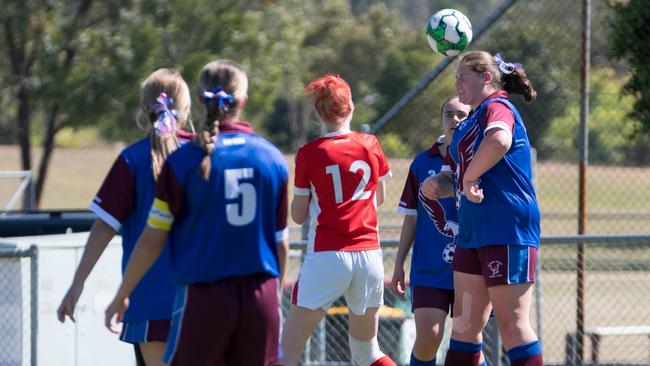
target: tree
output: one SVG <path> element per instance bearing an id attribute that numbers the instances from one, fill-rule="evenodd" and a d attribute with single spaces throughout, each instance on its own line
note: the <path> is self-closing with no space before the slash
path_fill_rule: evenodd
<path id="1" fill-rule="evenodd" d="M 614 12 L 610 25 L 612 31 L 611 36 L 611 57 L 618 60 L 624 59 L 628 62 L 632 76 L 625 85 L 625 90 L 635 97 L 634 107 L 628 116 L 641 123 L 643 132 L 650 133 L 650 62 L 650 45 L 647 38 L 650 33 L 650 24 L 648 20 L 650 13 L 647 1 L 641 0 L 631 0 L 624 2 L 611 2 L 610 5 Z"/>
<path id="2" fill-rule="evenodd" d="M 16 138 L 21 150 L 21 166 L 23 170 L 32 170 L 31 149 L 30 139 L 33 134 L 32 129 L 37 126 L 43 129 L 41 144 L 43 151 L 38 168 L 35 185 L 36 203 L 40 201 L 54 147 L 55 136 L 64 127 L 94 123 L 119 104 L 117 97 L 125 87 L 141 73 L 128 36 L 122 35 L 130 24 L 125 17 L 128 1 L 119 0 L 102 2 L 99 7 L 93 0 L 72 1 L 19 1 L 6 4 L 0 17 L 3 52 L 10 65 L 2 79 L 7 81 L 1 85 L 3 93 L 8 93 L 16 102 L 15 113 Z M 35 123 L 37 117 L 41 123 Z"/>

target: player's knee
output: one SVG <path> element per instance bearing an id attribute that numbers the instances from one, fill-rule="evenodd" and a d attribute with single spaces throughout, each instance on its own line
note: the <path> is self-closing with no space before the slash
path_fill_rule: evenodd
<path id="1" fill-rule="evenodd" d="M 428 350 L 433 350 L 437 349 L 442 339 L 443 335 L 439 328 L 432 328 L 425 331 L 419 331 L 416 336 L 414 347 L 423 351 Z"/>
<path id="2" fill-rule="evenodd" d="M 524 338 L 529 331 L 530 325 L 524 321 L 520 319 L 516 319 L 506 319 L 502 321 L 499 327 L 499 331 L 501 336 L 506 340 L 514 341 L 515 343 L 519 340 Z"/>
<path id="3" fill-rule="evenodd" d="M 361 366 L 369 366 L 375 361 L 385 356 L 380 350 L 376 336 L 369 340 L 361 340 L 349 335 L 349 340 L 352 356 L 355 361 Z"/>

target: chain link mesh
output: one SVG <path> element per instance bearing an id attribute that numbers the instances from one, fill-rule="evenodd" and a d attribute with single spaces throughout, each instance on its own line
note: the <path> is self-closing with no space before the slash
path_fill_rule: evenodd
<path id="1" fill-rule="evenodd" d="M 24 257 L 28 253 L 0 247 L 0 295 L 0 344 L 0 366 L 22 366 L 31 364 L 32 348 L 32 315 L 31 311 L 33 306 L 32 291 L 33 286 L 30 257 Z"/>

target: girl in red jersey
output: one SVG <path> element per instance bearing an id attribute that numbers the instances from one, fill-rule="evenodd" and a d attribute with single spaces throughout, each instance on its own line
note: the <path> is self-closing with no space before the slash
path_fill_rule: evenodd
<path id="1" fill-rule="evenodd" d="M 155 183 L 167 156 L 177 149 L 182 142 L 191 139 L 192 134 L 181 130 L 189 119 L 191 99 L 188 86 L 177 71 L 163 68 L 152 73 L 142 84 L 140 94 L 141 111 L 153 125 L 146 137 L 126 148 L 117 159 L 104 181 L 90 208 L 98 217 L 92 226 L 84 252 L 70 288 L 60 304 L 57 314 L 62 323 L 67 315 L 74 322 L 74 310 L 88 276 L 111 239 L 120 231 L 122 238 L 123 255 L 122 271 L 126 266 L 138 238 L 145 226 L 146 219 L 154 197 Z M 125 315 L 120 340 L 134 344 L 138 365 L 162 365 L 162 359 L 168 334 L 175 290 L 172 280 L 167 250 L 134 290 L 129 309 Z"/>
<path id="2" fill-rule="evenodd" d="M 296 156 L 294 197 L 291 206 L 291 216 L 296 223 L 303 224 L 308 215 L 311 219 L 307 252 L 301 270 L 292 290 L 292 304 L 285 323 L 281 340 L 281 364 L 293 366 L 298 363 L 306 341 L 333 302 L 344 295 L 349 311 L 349 342 L 354 361 L 363 366 L 396 365 L 380 351 L 377 340 L 378 310 L 383 303 L 383 260 L 378 237 L 376 208 L 384 199 L 384 180 L 392 175 L 388 162 L 375 136 L 349 131 L 354 108 L 349 85 L 338 76 L 328 75 L 314 81 L 307 86 L 306 91 L 313 101 L 317 114 L 327 130 L 324 136 L 301 147 Z"/>

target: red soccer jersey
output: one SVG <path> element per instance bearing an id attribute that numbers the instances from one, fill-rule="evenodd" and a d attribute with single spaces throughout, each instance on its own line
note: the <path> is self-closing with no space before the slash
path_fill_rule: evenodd
<path id="1" fill-rule="evenodd" d="M 374 135 L 345 131 L 340 131 L 327 134 L 305 145 L 298 150 L 296 158 L 294 195 L 310 196 L 310 214 L 311 222 L 308 252 L 331 251 L 359 251 L 379 248 L 375 194 L 379 181 L 391 176 L 390 167 L 378 141 Z"/>

